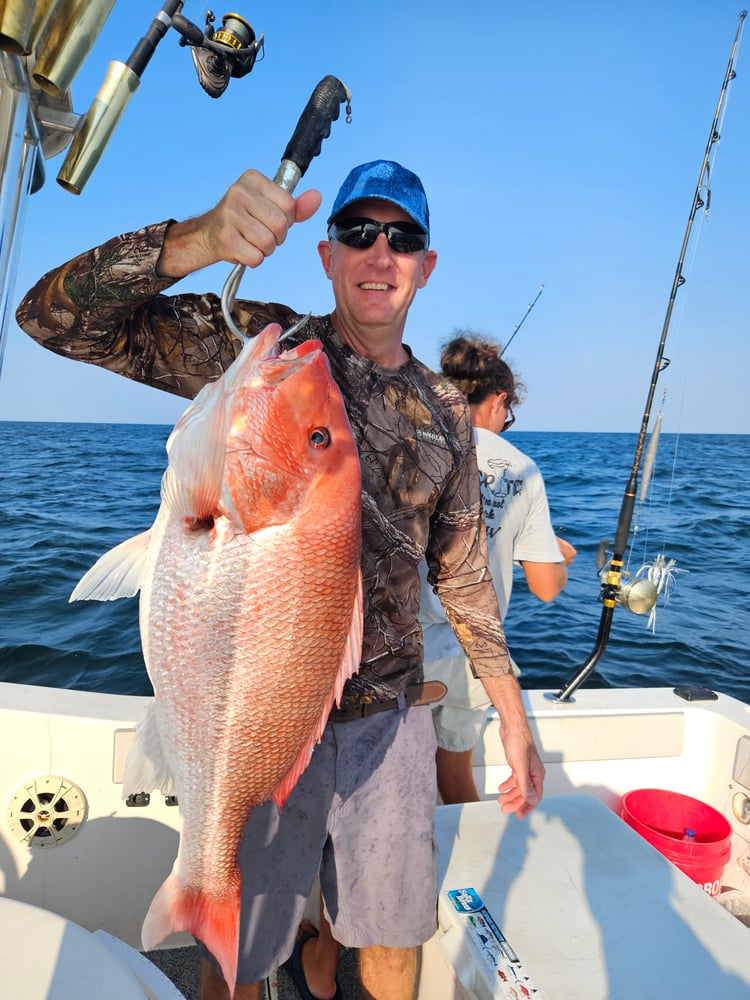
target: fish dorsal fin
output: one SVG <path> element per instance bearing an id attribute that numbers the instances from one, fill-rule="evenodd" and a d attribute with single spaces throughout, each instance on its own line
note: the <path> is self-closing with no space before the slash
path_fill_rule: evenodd
<path id="1" fill-rule="evenodd" d="M 151 539 L 150 530 L 126 540 L 104 554 L 84 575 L 71 594 L 69 601 L 88 600 L 110 601 L 123 597 L 134 597 L 139 591 Z"/>
<path id="2" fill-rule="evenodd" d="M 215 514 L 222 490 L 225 460 L 226 418 L 226 393 L 223 375 L 219 380 L 203 388 L 175 426 L 167 443 L 169 465 L 163 477 L 161 491 L 162 502 L 179 517 L 201 520 Z"/>
<path id="3" fill-rule="evenodd" d="M 319 741 L 325 728 L 333 704 L 339 705 L 345 682 L 358 671 L 361 657 L 363 619 L 362 578 L 358 571 L 357 586 L 349 634 L 342 659 L 335 680 L 334 687 L 330 699 L 326 701 L 317 720 L 312 733 L 286 776 L 272 795 L 273 800 L 281 811 L 284 804 L 309 762 L 315 746 Z"/>

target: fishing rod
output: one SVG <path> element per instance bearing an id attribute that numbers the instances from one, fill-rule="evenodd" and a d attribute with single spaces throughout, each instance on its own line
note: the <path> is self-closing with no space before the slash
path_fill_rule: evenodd
<path id="1" fill-rule="evenodd" d="M 521 327 L 536 304 L 544 289 L 544 285 L 542 284 L 536 296 L 531 303 L 529 303 L 526 312 L 519 323 L 515 327 L 513 333 L 505 345 L 500 352 L 499 357 L 503 355 L 518 332 Z"/>
<path id="2" fill-rule="evenodd" d="M 710 187 L 706 188 L 705 203 L 702 194 L 706 175 L 710 179 L 710 158 L 720 139 L 718 125 L 731 81 L 737 76 L 734 67 L 744 21 L 748 11 L 741 11 L 738 25 L 703 159 L 675 274 L 655 361 L 630 475 L 622 501 L 609 568 L 603 572 L 600 596 L 603 606 L 595 647 L 588 659 L 572 676 L 559 692 L 546 694 L 547 699 L 559 702 L 569 701 L 572 694 L 594 670 L 606 649 L 610 634 L 614 609 L 618 603 L 639 614 L 652 609 L 658 595 L 655 585 L 648 580 L 642 579 L 623 585 L 622 580 L 624 555 L 626 550 L 636 500 L 638 475 L 657 381 L 660 374 L 670 363 L 663 356 L 677 290 L 686 282 L 682 272 L 694 220 L 700 208 L 710 206 Z"/>

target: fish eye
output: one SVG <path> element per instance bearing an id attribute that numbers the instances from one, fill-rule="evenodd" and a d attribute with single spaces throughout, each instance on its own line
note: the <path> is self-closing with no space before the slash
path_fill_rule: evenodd
<path id="1" fill-rule="evenodd" d="M 326 427 L 316 427 L 311 430 L 309 434 L 309 441 L 313 448 L 318 449 L 325 449 L 330 445 L 331 441 L 330 433 Z"/>

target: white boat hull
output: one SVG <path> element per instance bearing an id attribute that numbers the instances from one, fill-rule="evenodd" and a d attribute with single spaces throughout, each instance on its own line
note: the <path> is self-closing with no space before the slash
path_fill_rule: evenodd
<path id="1" fill-rule="evenodd" d="M 7 684 L 0 684 L 0 801 L 3 811 L 0 826 L 0 891 L 11 898 L 48 909 L 91 931 L 102 929 L 138 948 L 142 922 L 155 891 L 171 869 L 177 851 L 179 809 L 165 804 L 164 796 L 153 795 L 147 807 L 129 807 L 122 799 L 122 768 L 132 734 L 148 699 Z M 83 820 L 68 841 L 63 839 L 66 827 L 77 821 L 70 818 L 58 830 L 52 821 L 48 838 L 37 836 L 32 847 L 24 836 L 24 826 L 37 822 L 33 813 L 25 820 L 22 807 L 48 788 L 58 794 L 62 783 L 64 804 L 75 807 L 79 795 L 64 790 L 71 785 L 80 790 L 84 798 Z"/>

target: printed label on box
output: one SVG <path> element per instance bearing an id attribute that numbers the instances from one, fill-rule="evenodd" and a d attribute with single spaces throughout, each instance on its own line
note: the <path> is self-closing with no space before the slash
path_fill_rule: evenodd
<path id="1" fill-rule="evenodd" d="M 465 920 L 468 935 L 478 950 L 484 962 L 492 971 L 496 978 L 497 996 L 514 1000 L 544 1000 L 543 994 L 534 984 L 524 969 L 519 958 L 497 925 L 474 887 L 448 890 L 447 895 L 456 910 Z"/>

